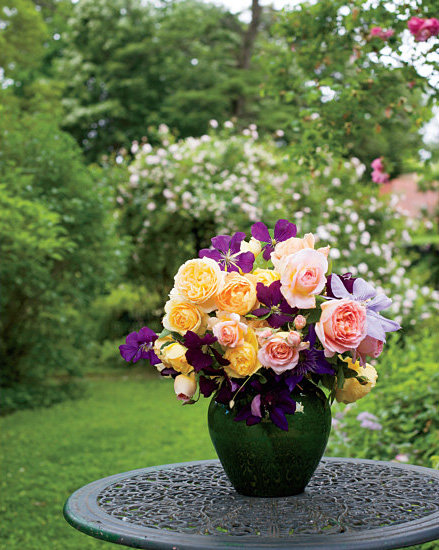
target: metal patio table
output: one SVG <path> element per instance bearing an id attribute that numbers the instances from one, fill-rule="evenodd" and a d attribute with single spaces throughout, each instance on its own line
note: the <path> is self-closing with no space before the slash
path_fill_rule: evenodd
<path id="1" fill-rule="evenodd" d="M 305 492 L 296 496 L 277 498 L 260 498 L 241 496 L 231 486 L 218 460 L 199 461 L 151 467 L 115 475 L 91 483 L 75 492 L 67 501 L 64 508 L 64 516 L 70 524 L 81 531 L 97 538 L 129 547 L 155 550 L 280 549 L 360 550 L 400 548 L 439 539 L 439 472 L 428 468 L 378 461 L 338 458 L 323 458 Z"/>

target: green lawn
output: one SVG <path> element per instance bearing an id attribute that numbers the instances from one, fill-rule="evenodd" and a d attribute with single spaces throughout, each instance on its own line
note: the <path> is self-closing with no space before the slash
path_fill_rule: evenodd
<path id="1" fill-rule="evenodd" d="M 116 473 L 158 464 L 213 458 L 217 457 L 207 432 L 207 400 L 203 401 L 192 407 L 183 407 L 175 398 L 171 381 L 154 377 L 137 379 L 121 375 L 118 379 L 88 382 L 89 391 L 86 398 L 57 405 L 52 408 L 18 412 L 0 420 L 1 436 L 1 501 L 0 546 L 6 550 L 85 550 L 109 547 L 108 543 L 93 539 L 78 532 L 67 524 L 62 515 L 63 502 L 74 490 L 91 481 Z"/>

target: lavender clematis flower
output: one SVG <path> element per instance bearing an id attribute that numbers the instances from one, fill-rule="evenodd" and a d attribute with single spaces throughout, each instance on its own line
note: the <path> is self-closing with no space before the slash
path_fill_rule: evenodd
<path id="1" fill-rule="evenodd" d="M 258 300 L 263 306 L 251 312 L 254 315 L 258 317 L 263 317 L 268 314 L 271 314 L 266 319 L 272 328 L 279 328 L 284 324 L 292 321 L 292 315 L 298 311 L 297 308 L 292 308 L 287 302 L 280 290 L 281 286 L 280 279 L 271 283 L 269 287 L 266 286 L 261 283 L 257 283 L 257 296 Z"/>
<path id="2" fill-rule="evenodd" d="M 298 363 L 292 371 L 293 374 L 302 376 L 309 372 L 320 374 L 328 374 L 333 375 L 335 374 L 333 366 L 326 360 L 323 350 L 319 350 L 315 348 L 316 336 L 315 328 L 312 323 L 309 327 L 307 340 L 310 344 L 309 349 L 301 350 Z"/>
<path id="3" fill-rule="evenodd" d="M 338 276 L 340 278 L 342 283 L 348 292 L 351 293 L 353 292 L 353 284 L 357 278 L 352 276 L 352 273 L 349 272 L 342 275 Z M 331 281 L 334 274 L 330 274 L 327 278 L 326 285 L 326 295 L 331 298 L 336 298 L 332 292 L 331 285 Z"/>
<path id="4" fill-rule="evenodd" d="M 153 330 L 147 327 L 142 327 L 139 332 L 131 332 L 126 338 L 126 344 L 119 346 L 120 353 L 124 360 L 128 362 L 131 361 L 134 363 L 141 359 L 145 359 L 149 360 L 150 364 L 153 365 L 159 364 L 161 361 L 153 351 L 154 343 L 158 336 Z"/>
<path id="5" fill-rule="evenodd" d="M 271 237 L 266 225 L 261 222 L 254 223 L 251 229 L 252 236 L 259 241 L 267 243 L 263 249 L 263 257 L 266 261 L 270 260 L 271 253 L 272 253 L 276 244 L 296 236 L 297 232 L 296 225 L 284 219 L 279 219 L 276 223 L 274 230 L 274 238 Z"/>
<path id="6" fill-rule="evenodd" d="M 356 278 L 354 281 L 351 294 L 346 288 L 339 276 L 333 274 L 331 278 L 331 291 L 334 297 L 340 299 L 347 298 L 358 301 L 363 303 L 366 308 L 367 322 L 367 335 L 380 341 L 386 342 L 385 333 L 398 330 L 402 327 L 396 321 L 390 320 L 380 315 L 379 311 L 386 309 L 392 304 L 392 300 L 384 294 L 378 294 L 374 288 L 362 278 Z"/>
<path id="7" fill-rule="evenodd" d="M 245 233 L 241 232 L 237 232 L 231 237 L 228 235 L 220 235 L 210 239 L 214 249 L 202 249 L 199 253 L 199 258 L 207 257 L 217 261 L 223 271 L 234 271 L 246 273 L 252 271 L 255 258 L 253 252 L 241 252 L 241 243 L 245 238 Z"/>

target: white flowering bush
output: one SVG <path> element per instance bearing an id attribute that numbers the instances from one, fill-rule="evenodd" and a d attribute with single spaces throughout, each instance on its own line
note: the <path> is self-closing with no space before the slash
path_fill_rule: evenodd
<path id="1" fill-rule="evenodd" d="M 124 230 L 132 236 L 135 248 L 129 272 L 133 280 L 147 282 L 149 288 L 154 280 L 156 288 L 165 294 L 172 287 L 174 274 L 179 265 L 198 250 L 209 246 L 211 234 L 231 234 L 238 230 L 248 231 L 255 221 L 262 220 L 269 226 L 280 217 L 294 221 L 302 234 L 312 231 L 320 241 L 331 246 L 331 255 L 344 272 L 374 280 L 380 289 L 392 295 L 394 301 L 392 314 L 396 320 L 405 326 L 431 316 L 439 307 L 439 292 L 433 290 L 418 277 L 414 281 L 410 274 L 411 257 L 407 251 L 412 232 L 421 224 L 395 209 L 396 199 L 378 196 L 378 185 L 372 182 L 365 166 L 357 159 L 338 159 L 320 150 L 316 150 L 316 157 L 321 159 L 319 169 L 306 174 L 299 162 L 291 162 L 286 146 L 280 141 L 260 140 L 254 124 L 239 134 L 234 131 L 232 123 L 225 123 L 224 127 L 200 138 L 188 138 L 177 141 L 164 124 L 158 130 L 160 144 L 154 147 L 147 143 L 134 142 L 132 148 L 133 160 L 129 166 L 129 180 L 118 188 L 119 215 Z"/>

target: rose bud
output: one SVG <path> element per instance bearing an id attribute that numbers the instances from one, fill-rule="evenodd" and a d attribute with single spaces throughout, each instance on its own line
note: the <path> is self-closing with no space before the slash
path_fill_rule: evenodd
<path id="1" fill-rule="evenodd" d="M 195 393 L 197 387 L 197 383 L 194 376 L 188 376 L 181 374 L 175 378 L 174 383 L 174 390 L 176 394 L 178 399 L 183 401 L 185 403 L 189 402 Z"/>
<path id="2" fill-rule="evenodd" d="M 297 347 L 300 345 L 301 339 L 300 334 L 294 331 L 290 331 L 288 335 L 286 340 L 287 340 L 288 345 L 292 347 Z"/>
<path id="3" fill-rule="evenodd" d="M 299 330 L 303 329 L 306 325 L 306 318 L 302 315 L 298 315 L 295 317 L 294 324 L 295 328 L 298 330 Z"/>

